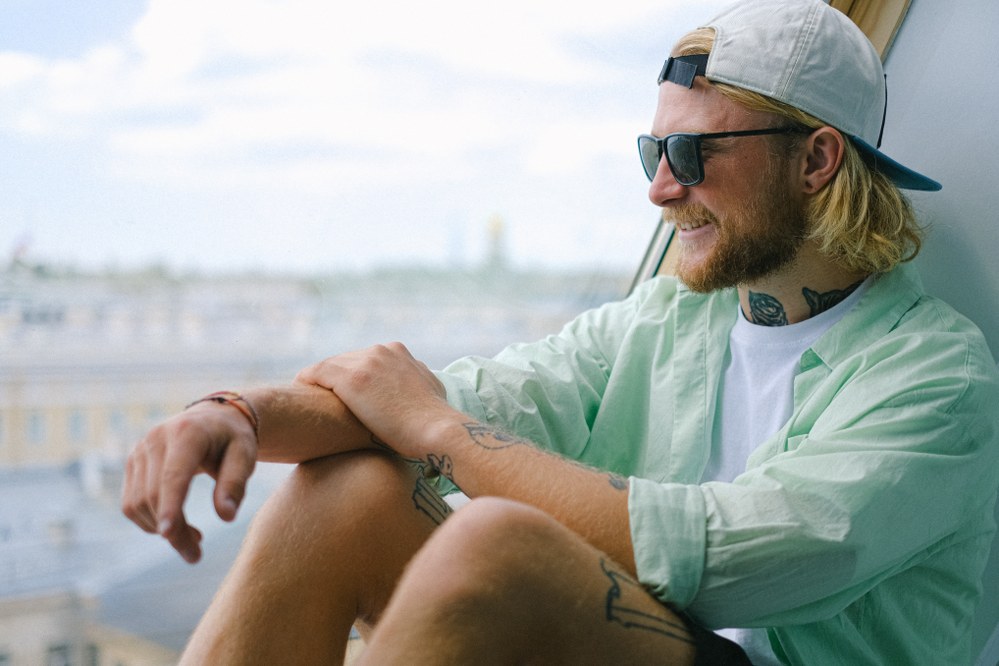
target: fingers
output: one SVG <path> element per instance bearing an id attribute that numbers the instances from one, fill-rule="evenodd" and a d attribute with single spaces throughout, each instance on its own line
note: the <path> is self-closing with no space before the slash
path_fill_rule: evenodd
<path id="1" fill-rule="evenodd" d="M 182 413 L 152 429 L 136 447 L 128 459 L 122 501 L 123 513 L 146 532 L 160 534 L 189 562 L 196 562 L 201 556 L 201 533 L 187 522 L 182 508 L 194 476 L 201 472 L 209 472 L 216 480 L 214 502 L 217 513 L 225 520 L 233 520 L 244 495 L 247 481 L 253 470 L 256 456 L 256 439 L 252 428 L 241 413 L 226 405 L 206 403 Z"/>
<path id="2" fill-rule="evenodd" d="M 123 513 L 145 531 L 155 533 L 159 531 L 158 518 L 159 496 L 160 485 L 158 481 L 162 457 L 164 452 L 161 426 L 156 427 L 136 446 L 127 460 L 125 482 L 123 490 L 122 505 Z"/>
<path id="3" fill-rule="evenodd" d="M 427 426 L 434 420 L 451 415 L 443 385 L 425 364 L 415 359 L 404 345 L 394 342 L 332 357 L 302 370 L 298 376 L 298 382 L 316 385 L 330 390 L 372 434 L 402 456 L 421 458 L 424 454 L 432 429 Z"/>
<path id="4" fill-rule="evenodd" d="M 188 563 L 193 564 L 199 561 L 202 553 L 200 545 L 202 538 L 202 533 L 191 525 L 182 517 L 160 533 L 170 544 Z"/>
<path id="5" fill-rule="evenodd" d="M 155 512 L 155 508 L 143 499 L 143 490 L 147 484 L 147 466 L 146 457 L 138 454 L 138 447 L 128 458 L 126 464 L 126 473 L 122 501 L 123 513 L 144 531 L 151 533 L 157 533 L 157 524 Z"/>
<path id="6" fill-rule="evenodd" d="M 256 457 L 246 446 L 227 446 L 216 480 L 216 485 L 213 498 L 217 514 L 224 520 L 231 521 L 235 519 L 239 507 L 245 495 L 246 485 L 255 467 Z"/>
<path id="7" fill-rule="evenodd" d="M 413 357 L 407 347 L 398 341 L 376 345 L 366 349 L 345 353 L 330 357 L 303 369 L 296 376 L 295 383 L 321 386 L 334 391 L 342 399 L 347 395 L 368 390 L 374 385 L 384 386 L 386 378 L 394 380 L 390 383 L 401 387 L 403 378 L 408 375 L 415 384 L 423 386 L 442 396 L 444 392 L 443 385 L 424 363 Z"/>
<path id="8" fill-rule="evenodd" d="M 205 457 L 204 447 L 194 444 L 187 446 L 169 446 L 161 470 L 156 476 L 151 476 L 149 480 L 150 487 L 159 484 L 156 512 L 157 522 L 157 531 L 173 543 L 169 535 L 178 530 L 182 532 L 187 524 L 183 512 L 183 505 L 190 488 L 191 481 L 200 468 Z"/>

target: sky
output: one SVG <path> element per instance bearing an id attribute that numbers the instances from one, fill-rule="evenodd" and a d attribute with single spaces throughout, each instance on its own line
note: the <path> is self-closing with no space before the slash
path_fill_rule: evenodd
<path id="1" fill-rule="evenodd" d="M 503 245 L 511 262 L 522 267 L 636 267 L 658 219 L 635 150 L 635 136 L 648 131 L 655 108 L 657 74 L 675 38 L 710 18 L 723 3 L 697 0 L 505 0 L 502 4 L 465 0 L 367 0 L 351 3 L 316 0 L 0 0 L 0 266 L 15 255 L 32 262 L 87 269 L 126 269 L 158 264 L 177 271 L 265 270 L 297 273 L 364 269 L 397 263 L 471 267 L 485 258 L 490 227 L 501 219 Z"/>

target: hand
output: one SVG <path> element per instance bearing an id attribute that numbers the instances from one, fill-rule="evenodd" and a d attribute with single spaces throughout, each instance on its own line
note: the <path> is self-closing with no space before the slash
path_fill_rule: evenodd
<path id="1" fill-rule="evenodd" d="M 195 405 L 152 429 L 128 457 L 122 503 L 123 513 L 146 532 L 161 534 L 188 562 L 193 563 L 200 559 L 201 532 L 188 524 L 183 512 L 183 504 L 194 476 L 204 471 L 216 480 L 213 498 L 216 511 L 223 520 L 232 521 L 245 494 L 246 483 L 254 468 L 257 456 L 257 439 L 252 427 L 245 417 L 233 406 L 204 401 Z"/>
<path id="2" fill-rule="evenodd" d="M 425 454 L 423 436 L 429 434 L 428 427 L 436 418 L 459 414 L 446 403 L 444 386 L 424 364 L 413 357 L 405 346 L 396 342 L 335 356 L 303 369 L 296 378 L 296 382 L 320 386 L 331 390 L 376 437 L 404 457 L 423 458 Z"/>

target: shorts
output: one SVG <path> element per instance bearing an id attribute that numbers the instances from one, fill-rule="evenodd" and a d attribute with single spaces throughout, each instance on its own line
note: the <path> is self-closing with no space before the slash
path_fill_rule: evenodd
<path id="1" fill-rule="evenodd" d="M 694 666 L 753 666 L 746 654 L 740 646 L 732 641 L 702 627 L 685 614 L 678 615 L 683 620 L 695 643 L 696 647 Z"/>

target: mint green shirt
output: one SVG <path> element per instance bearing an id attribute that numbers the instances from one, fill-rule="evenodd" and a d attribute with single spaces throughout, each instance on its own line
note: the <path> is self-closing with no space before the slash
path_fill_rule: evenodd
<path id="1" fill-rule="evenodd" d="M 478 419 L 509 429 L 547 449 L 630 478 L 629 517 L 639 579 L 654 595 L 710 627 L 766 627 L 774 653 L 788 664 L 970 663 L 971 624 L 981 594 L 980 581 L 994 529 L 992 514 L 999 477 L 999 374 L 979 329 L 944 303 L 925 294 L 912 266 L 904 266 L 878 278 L 850 313 L 802 355 L 793 390 L 793 413 L 783 428 L 753 451 L 745 472 L 732 483 L 698 483 L 710 452 L 719 382 L 738 303 L 735 290 L 698 295 L 670 277 L 642 283 L 630 298 L 582 314 L 559 333 L 537 343 L 511 346 L 492 359 L 466 358 L 440 372 L 452 404 Z"/>

